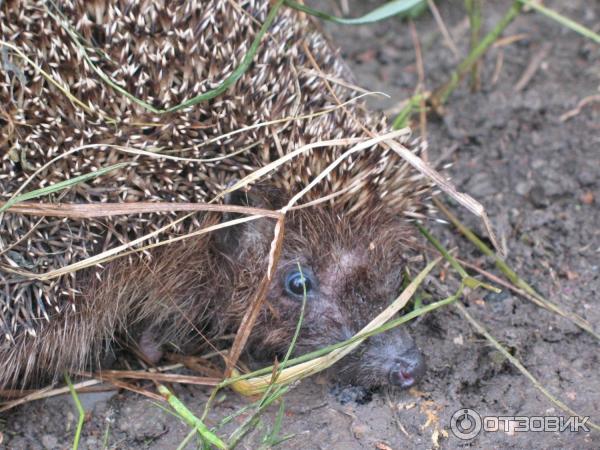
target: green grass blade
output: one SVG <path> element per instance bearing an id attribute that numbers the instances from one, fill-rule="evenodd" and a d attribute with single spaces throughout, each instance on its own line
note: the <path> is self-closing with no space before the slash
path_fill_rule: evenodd
<path id="1" fill-rule="evenodd" d="M 423 315 L 450 304 L 460 297 L 460 292 L 442 300 L 428 304 L 420 308 L 412 310 L 396 319 L 394 319 L 371 331 L 360 335 L 356 335 L 349 339 L 291 359 L 288 362 L 288 366 L 298 364 L 326 354 L 332 351 L 349 345 L 361 339 L 364 339 L 386 331 Z M 220 383 L 218 387 L 221 388 L 228 386 L 239 380 L 251 378 L 273 372 L 273 365 L 242 375 L 226 379 Z"/>
<path id="2" fill-rule="evenodd" d="M 103 175 L 111 171 L 124 167 L 131 163 L 120 163 L 105 167 L 93 172 L 88 173 L 66 180 L 57 183 L 52 185 L 16 196 L 8 200 L 4 205 L 0 206 L 0 213 L 5 211 L 15 204 L 21 202 L 48 195 L 68 188 L 72 186 L 89 180 Z"/>
<path id="3" fill-rule="evenodd" d="M 76 450 L 78 449 L 85 417 L 85 411 L 76 392 L 72 383 L 69 376 L 65 372 L 65 379 L 72 397 L 76 406 L 79 415 L 72 449 Z"/>
<path id="4" fill-rule="evenodd" d="M 529 0 L 520 0 L 522 4 L 526 5 L 538 12 L 548 17 L 566 27 L 600 44 L 600 35 L 575 21 L 551 9 L 544 6 L 540 3 Z"/>
<path id="5" fill-rule="evenodd" d="M 195 428 L 201 436 L 203 440 L 220 449 L 226 449 L 227 445 L 215 434 L 211 432 L 205 424 L 199 419 L 164 385 L 159 385 L 158 388 L 159 393 L 164 397 L 171 406 L 182 418 L 189 425 Z"/>
<path id="6" fill-rule="evenodd" d="M 325 20 L 331 21 L 336 23 L 348 25 L 356 25 L 367 24 L 379 21 L 398 15 L 410 14 L 415 7 L 418 7 L 425 3 L 425 0 L 397 0 L 391 1 L 375 9 L 361 17 L 355 18 L 341 18 L 312 8 L 292 0 L 285 0 L 285 4 L 290 7 Z"/>
<path id="7" fill-rule="evenodd" d="M 81 43 L 78 36 L 66 22 L 50 11 L 49 13 L 63 28 L 70 36 L 80 51 L 85 61 L 100 78 L 115 91 L 126 97 L 138 105 L 155 114 L 165 114 L 175 112 L 180 110 L 214 98 L 222 94 L 237 81 L 247 70 L 251 64 L 257 52 L 263 37 L 273 22 L 284 0 L 277 0 L 269 12 L 268 16 L 255 37 L 248 51 L 240 64 L 218 87 L 172 107 L 165 109 L 159 109 L 130 93 L 125 89 L 117 84 L 105 73 L 98 67 L 94 63 L 89 56 L 87 51 Z"/>

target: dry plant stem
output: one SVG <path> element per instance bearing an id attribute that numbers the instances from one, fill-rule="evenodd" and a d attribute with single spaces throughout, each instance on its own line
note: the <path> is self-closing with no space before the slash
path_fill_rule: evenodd
<path id="1" fill-rule="evenodd" d="M 482 221 L 486 231 L 495 249 L 502 255 L 502 252 L 488 216 L 483 206 L 476 200 L 467 194 L 457 191 L 455 186 L 421 159 L 403 146 L 391 140 L 385 143 L 421 173 L 428 177 L 443 191 L 476 216 Z"/>
<path id="2" fill-rule="evenodd" d="M 531 57 L 529 62 L 527 66 L 519 79 L 513 88 L 513 92 L 519 92 L 523 90 L 528 84 L 535 75 L 552 48 L 552 44 L 549 42 L 544 42 L 536 53 Z"/>
<path id="3" fill-rule="evenodd" d="M 486 212 L 482 205 L 470 196 L 464 193 L 458 192 L 454 185 L 447 180 L 431 167 L 422 159 L 410 151 L 404 146 L 394 141 L 392 132 L 387 139 L 383 140 L 382 145 L 392 149 L 401 157 L 412 166 L 420 173 L 426 176 L 431 180 L 443 191 L 453 198 L 463 206 L 481 219 L 492 243 L 501 255 L 502 252 Z M 344 108 L 343 109 L 365 133 L 372 137 L 374 136 L 373 131 L 369 130 Z M 307 46 L 303 44 L 304 51 L 316 70 L 320 70 L 319 67 Z M 341 102 L 328 82 L 325 83 L 329 91 L 339 105 Z"/>
<path id="4" fill-rule="evenodd" d="M 343 108 L 363 98 L 371 95 L 389 97 L 387 94 L 377 91 L 368 91 L 361 94 L 335 106 L 309 114 L 280 118 L 251 125 L 236 129 L 213 138 L 209 139 L 191 147 L 181 149 L 181 151 L 195 150 L 223 140 L 232 136 L 263 127 L 283 123 L 288 123 L 292 121 L 309 119 L 314 118 L 331 113 L 339 108 Z M 231 154 L 218 158 L 219 159 L 223 159 L 233 155 Z M 330 79 L 322 74 L 320 76 L 326 80 Z M 206 161 L 216 160 L 216 158 L 203 160 Z"/>
<path id="5" fill-rule="evenodd" d="M 338 139 L 307 144 L 260 168 L 245 177 L 226 190 L 220 193 L 214 200 L 218 199 L 229 193 L 241 188 L 273 171 L 285 163 L 313 148 L 325 146 L 356 144 L 352 148 L 342 155 L 341 159 L 345 158 L 352 153 L 364 150 L 374 145 L 389 139 L 394 139 L 409 134 L 411 130 L 407 129 L 396 130 L 382 135 L 375 136 L 370 132 L 371 139 L 349 138 L 351 139 Z M 332 170 L 334 166 L 330 165 L 326 169 Z"/>
<path id="6" fill-rule="evenodd" d="M 457 301 L 454 305 L 463 316 L 472 326 L 478 333 L 483 335 L 487 340 L 525 376 L 530 380 L 535 387 L 555 405 L 562 410 L 572 416 L 577 416 L 581 418 L 582 416 L 570 408 L 565 404 L 553 396 L 521 363 L 518 359 L 513 356 L 494 338 L 490 335 L 484 327 L 480 324 L 469 314 L 464 306 Z M 587 424 L 596 431 L 600 431 L 600 426 L 588 420 Z"/>
<path id="7" fill-rule="evenodd" d="M 459 52 L 448 30 L 438 9 L 433 0 L 427 0 L 428 6 L 435 20 L 438 27 L 444 38 L 444 40 L 456 59 L 460 58 L 459 57 Z"/>
<path id="8" fill-rule="evenodd" d="M 518 359 L 513 356 L 494 338 L 489 334 L 485 328 L 469 315 L 464 306 L 459 302 L 455 302 L 454 305 L 473 327 L 481 334 L 516 367 L 524 375 L 533 383 L 535 387 L 539 390 L 553 403 L 564 411 L 576 416 L 582 417 L 559 400 L 552 396 L 522 364 Z M 469 277 L 466 271 L 455 258 L 451 256 L 445 248 L 423 228 L 419 226 L 419 229 L 444 257 L 461 276 L 464 284 Z M 600 427 L 592 423 L 589 425 L 600 431 Z"/>
<path id="9" fill-rule="evenodd" d="M 70 390 L 68 386 L 54 389 L 50 386 L 33 392 L 17 399 L 13 401 L 0 403 L 0 413 L 32 401 L 67 394 Z M 109 382 L 116 388 L 125 389 L 155 400 L 161 401 L 165 400 L 158 395 L 146 390 L 138 388 L 128 383 L 109 378 L 105 379 L 98 378 L 81 382 L 74 385 L 76 391 L 86 392 L 90 387 L 95 386 L 104 382 Z"/>
<path id="10" fill-rule="evenodd" d="M 233 205 L 223 205 L 200 203 L 161 202 L 103 203 L 75 204 L 77 203 L 43 203 L 21 202 L 8 207 L 7 212 L 36 216 L 82 219 L 109 217 L 120 215 L 166 212 L 189 212 L 196 211 L 230 213 L 235 213 L 255 215 L 259 215 L 276 219 L 280 217 L 280 213 L 271 210 Z M 0 206 L 4 205 L 4 202 L 0 202 Z"/>
<path id="11" fill-rule="evenodd" d="M 437 207 L 459 231 L 483 253 L 493 259 L 497 267 L 507 278 L 513 285 L 529 294 L 528 299 L 535 299 L 535 303 L 546 309 L 571 320 L 578 326 L 600 341 L 600 336 L 585 319 L 573 313 L 566 312 L 560 307 L 547 300 L 539 294 L 513 271 L 504 260 L 497 255 L 488 247 L 470 230 L 455 217 L 445 206 L 442 202 L 434 197 L 434 202 Z"/>
<path id="12" fill-rule="evenodd" d="M 416 28 L 413 21 L 411 19 L 409 23 L 411 36 L 415 50 L 416 61 L 418 76 L 418 82 L 416 90 L 416 94 L 420 94 L 425 90 L 425 77 L 421 46 Z M 421 95 L 419 97 L 419 112 L 421 136 L 424 141 L 427 141 L 427 120 L 425 98 Z M 424 161 L 429 162 L 427 148 L 424 148 L 422 157 Z"/>
<path id="13" fill-rule="evenodd" d="M 465 5 L 468 12 L 471 33 L 470 40 L 470 51 L 473 51 L 476 47 L 479 40 L 481 25 L 481 18 L 482 0 L 465 0 Z M 471 70 L 471 88 L 472 92 L 476 92 L 480 90 L 481 83 L 480 76 L 480 59 L 473 66 Z"/>
<path id="14" fill-rule="evenodd" d="M 197 231 L 189 233 L 185 235 L 169 239 L 132 250 L 126 251 L 151 238 L 159 235 L 163 232 L 181 222 L 191 217 L 193 213 L 190 213 L 156 230 L 130 242 L 110 249 L 99 254 L 57 269 L 47 272 L 38 274 L 26 271 L 13 269 L 3 265 L 1 269 L 26 277 L 43 281 L 48 280 L 98 264 L 105 263 L 132 253 L 136 253 L 160 246 L 165 245 L 195 236 L 209 233 L 215 230 L 258 219 L 264 217 L 261 215 L 254 215 L 240 218 L 203 228 Z"/>
<path id="15" fill-rule="evenodd" d="M 582 108 L 591 103 L 596 102 L 600 102 L 600 95 L 593 95 L 585 97 L 581 100 L 575 108 L 561 115 L 558 119 L 562 122 L 564 122 L 579 114 L 581 112 Z"/>
<path id="16" fill-rule="evenodd" d="M 0 398 L 4 398 L 2 402 L 0 402 L 0 408 L 6 402 L 12 399 L 20 399 L 26 396 L 31 394 L 40 392 L 41 389 L 2 389 L 0 392 Z M 76 391 L 80 393 L 92 393 L 113 391 L 116 390 L 114 387 L 105 385 L 91 385 L 86 387 L 76 387 Z M 49 388 L 43 388 L 42 390 L 45 392 L 54 392 L 46 390 Z M 52 394 L 48 396 L 59 395 L 57 394 Z M 49 398 L 47 396 L 43 398 Z"/>
<path id="17" fill-rule="evenodd" d="M 491 79 L 490 84 L 493 88 L 498 83 L 504 62 L 504 49 L 500 46 L 496 55 L 496 61 L 493 73 Z"/>
<path id="18" fill-rule="evenodd" d="M 530 294 L 508 282 L 485 270 L 480 268 L 475 265 L 460 259 L 456 258 L 457 261 L 464 266 L 469 268 L 481 274 L 498 285 L 500 285 L 529 300 L 540 307 L 546 308 L 545 304 Z M 586 320 L 569 311 L 564 311 L 564 317 L 575 323 L 579 320 L 586 324 L 590 327 L 590 330 L 585 330 L 594 336 L 598 337 Z"/>
<path id="19" fill-rule="evenodd" d="M 496 25 L 493 30 L 489 32 L 469 54 L 458 66 L 456 70 L 452 73 L 450 80 L 436 90 L 432 95 L 430 99 L 431 104 L 438 112 L 447 100 L 449 96 L 472 67 L 487 50 L 498 38 L 509 24 L 520 14 L 522 7 L 520 0 L 515 0 L 503 17 Z"/>
<path id="20" fill-rule="evenodd" d="M 158 382 L 170 382 L 182 384 L 191 384 L 207 386 L 217 386 L 221 380 L 220 378 L 207 377 L 191 376 L 178 374 L 138 371 L 129 371 L 107 370 L 96 374 L 92 374 L 92 377 L 96 378 L 113 379 L 123 379 L 150 380 Z"/>
<path id="21" fill-rule="evenodd" d="M 280 255 L 283 241 L 284 231 L 284 217 L 282 216 L 277 220 L 274 230 L 274 236 L 269 254 L 269 259 L 267 272 L 262 279 L 258 289 L 242 320 L 231 349 L 226 358 L 226 366 L 225 377 L 230 376 L 245 346 L 257 318 L 276 269 L 276 265 Z"/>
<path id="22" fill-rule="evenodd" d="M 22 404 L 41 399 L 48 398 L 68 393 L 70 390 L 68 386 L 54 389 L 50 386 L 32 392 L 14 400 L 7 402 L 0 403 L 0 412 L 4 412 Z M 76 391 L 84 391 L 88 388 L 102 383 L 104 380 L 93 379 L 95 380 L 86 380 L 73 385 Z"/>
<path id="23" fill-rule="evenodd" d="M 4 412 L 22 404 L 24 404 L 38 399 L 51 397 L 57 395 L 68 393 L 70 388 L 66 387 L 58 389 L 52 389 L 52 387 L 47 387 L 33 392 L 15 400 L 0 403 L 0 412 Z M 84 382 L 86 386 L 91 385 L 99 384 L 101 382 L 97 380 L 89 380 Z"/>
<path id="24" fill-rule="evenodd" d="M 157 394 L 153 392 L 130 383 L 120 380 L 113 378 L 101 378 L 101 381 L 110 383 L 117 388 L 130 391 L 132 392 L 157 401 L 164 401 L 164 398 Z"/>

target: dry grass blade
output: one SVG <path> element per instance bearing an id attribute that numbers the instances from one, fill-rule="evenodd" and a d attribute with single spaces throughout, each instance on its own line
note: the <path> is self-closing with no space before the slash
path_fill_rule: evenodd
<path id="1" fill-rule="evenodd" d="M 265 209 L 232 205 L 218 205 L 199 203 L 149 202 L 119 203 L 100 203 L 82 204 L 60 203 L 55 204 L 22 202 L 14 204 L 7 209 L 8 212 L 37 216 L 46 216 L 79 219 L 99 218 L 120 215 L 169 212 L 190 212 L 203 211 L 207 212 L 236 213 L 255 215 L 259 215 L 263 217 L 280 218 L 280 213 Z M 6 203 L 0 201 L 0 208 Z"/>
<path id="2" fill-rule="evenodd" d="M 519 92 L 523 90 L 528 84 L 535 75 L 541 66 L 544 60 L 548 55 L 552 48 L 552 44 L 548 42 L 542 44 L 540 48 L 531 58 L 527 66 L 519 79 L 514 86 L 513 89 L 514 92 Z"/>
<path id="3" fill-rule="evenodd" d="M 0 412 L 3 412 L 32 401 L 51 397 L 68 393 L 70 391 L 68 386 L 54 389 L 50 386 L 36 391 L 12 401 L 0 403 Z M 87 387 L 96 385 L 103 382 L 100 380 L 87 380 L 73 385 L 76 390 Z"/>
<path id="4" fill-rule="evenodd" d="M 452 52 L 455 58 L 459 58 L 459 52 L 441 15 L 438 9 L 433 0 L 427 0 L 428 6 L 435 20 L 438 27 L 444 38 L 445 43 Z"/>
<path id="5" fill-rule="evenodd" d="M 120 371 L 116 370 L 102 371 L 102 373 L 79 372 L 75 375 L 92 378 L 72 385 L 77 392 L 84 392 L 114 390 L 116 388 L 124 388 L 147 396 L 156 400 L 162 400 L 162 398 L 145 390 L 136 388 L 132 385 L 121 382 L 120 378 L 160 380 L 191 384 L 213 385 L 213 381 L 218 382 L 222 380 L 215 378 L 187 376 L 162 373 L 181 368 L 182 364 L 172 364 L 151 369 L 138 371 Z M 18 397 L 11 401 L 0 403 L 0 412 L 5 411 L 26 403 L 69 393 L 69 386 L 57 388 L 50 386 L 30 391 L 0 391 L 0 398 Z M 115 386 L 98 386 L 106 382 Z"/>
<path id="6" fill-rule="evenodd" d="M 578 115 L 585 106 L 591 103 L 596 102 L 600 102 L 600 95 L 592 95 L 584 98 L 577 104 L 576 108 L 568 111 L 560 116 L 559 119 L 562 123 Z"/>
<path id="7" fill-rule="evenodd" d="M 52 84 L 64 94 L 68 99 L 87 113 L 91 114 L 94 112 L 89 107 L 80 100 L 71 94 L 68 88 L 59 83 L 49 74 L 45 71 L 37 64 L 26 55 L 17 47 L 12 44 L 2 41 L 0 41 L 0 46 L 12 50 L 21 58 L 30 65 L 50 83 Z"/>
<path id="8" fill-rule="evenodd" d="M 409 134 L 410 130 L 407 128 L 394 131 L 370 139 L 362 138 L 354 138 L 338 139 L 316 142 L 304 145 L 299 148 L 264 166 L 245 177 L 226 190 L 220 193 L 215 199 L 220 198 L 257 180 L 280 167 L 287 162 L 312 149 L 321 147 L 344 146 L 355 144 L 352 148 L 347 151 L 317 176 L 310 186 L 314 186 L 336 167 L 340 162 L 351 154 L 373 146 L 385 140 L 392 139 Z M 305 188 L 298 194 L 294 198 L 282 212 L 286 211 L 301 197 L 310 189 Z"/>
<path id="9" fill-rule="evenodd" d="M 14 204 L 18 202 L 29 200 L 65 190 L 78 184 L 101 176 L 110 172 L 127 166 L 130 163 L 119 163 L 90 172 L 84 174 L 73 178 L 67 179 L 33 191 L 18 195 L 14 194 L 11 197 L 7 202 L 4 202 L 0 208 L 0 213 L 4 212 Z"/>
<path id="10" fill-rule="evenodd" d="M 266 294 L 275 271 L 276 265 L 280 255 L 283 242 L 284 230 L 284 218 L 280 217 L 275 226 L 274 233 L 274 237 L 270 248 L 267 272 L 262 279 L 257 291 L 245 313 L 237 333 L 232 347 L 227 356 L 227 365 L 225 375 L 230 376 L 246 344 L 265 298 Z"/>
<path id="11" fill-rule="evenodd" d="M 423 280 L 442 258 L 438 258 L 426 266 L 411 282 L 394 302 L 376 317 L 359 332 L 355 335 L 356 341 L 341 348 L 333 350 L 328 354 L 287 368 L 277 374 L 277 385 L 287 384 L 326 369 L 331 366 L 352 351 L 362 343 L 366 337 L 361 337 L 380 327 L 393 317 L 399 310 L 403 308 L 413 295 Z M 232 384 L 233 389 L 245 395 L 255 395 L 265 391 L 272 383 L 273 373 L 249 379 L 238 381 Z"/>
<path id="12" fill-rule="evenodd" d="M 493 245 L 500 254 L 503 254 L 484 207 L 477 201 L 467 194 L 459 192 L 453 184 L 432 168 L 424 161 L 405 147 L 393 141 L 385 141 L 389 146 L 417 170 L 421 173 L 430 178 L 440 189 L 451 197 L 464 207 L 481 219 Z"/>
<path id="13" fill-rule="evenodd" d="M 105 370 L 100 373 L 91 375 L 95 378 L 101 378 L 106 380 L 123 379 L 150 380 L 156 382 L 168 382 L 184 384 L 190 384 L 208 386 L 215 386 L 222 382 L 220 378 L 205 377 L 166 373 L 162 373 L 154 371 L 150 372 L 145 371 Z"/>
<path id="14" fill-rule="evenodd" d="M 4 269 L 28 278 L 42 280 L 48 280 L 89 267 L 107 262 L 112 260 L 116 257 L 122 257 L 131 253 L 135 253 L 160 246 L 165 245 L 195 236 L 205 234 L 225 227 L 232 226 L 261 218 L 266 216 L 262 214 L 239 218 L 204 228 L 200 230 L 143 247 L 126 252 L 126 250 L 135 247 L 145 241 L 157 236 L 190 217 L 190 213 L 154 231 L 125 244 L 120 245 L 96 255 L 60 268 L 39 274 L 21 270 L 6 268 Z M 271 216 L 271 210 L 267 216 Z"/>
<path id="15" fill-rule="evenodd" d="M 471 316 L 463 305 L 459 303 L 455 303 L 455 306 L 463 316 L 473 327 L 477 332 L 481 334 L 506 358 L 526 377 L 530 380 L 537 389 L 555 405 L 562 410 L 572 416 L 577 416 L 582 418 L 583 416 L 574 411 L 561 401 L 556 398 L 529 372 L 522 364 L 519 360 L 512 355 L 494 338 L 488 333 L 486 329 Z M 600 425 L 588 421 L 585 423 L 595 430 L 600 432 Z"/>
<path id="16" fill-rule="evenodd" d="M 570 320 L 578 326 L 600 341 L 600 334 L 595 331 L 590 323 L 581 317 L 574 313 L 565 311 L 559 306 L 549 301 L 542 296 L 512 270 L 505 261 L 484 244 L 476 235 L 463 224 L 438 200 L 434 198 L 434 202 L 440 211 L 445 214 L 448 219 L 462 234 L 486 255 L 494 259 L 495 264 L 498 268 L 514 286 L 523 290 L 528 294 L 527 298 L 534 302 L 535 304 Z"/>
<path id="17" fill-rule="evenodd" d="M 389 97 L 388 95 L 382 92 L 374 91 L 367 91 L 333 107 L 312 113 L 308 114 L 291 116 L 258 123 L 242 127 L 207 140 L 199 144 L 192 147 L 184 148 L 180 151 L 187 151 L 193 149 L 198 149 L 218 142 L 229 138 L 233 136 L 260 128 L 283 123 L 288 123 L 292 121 L 312 119 L 324 115 L 329 114 L 339 109 L 354 103 L 363 98 L 371 95 Z M 325 79 L 329 79 L 320 72 L 320 75 Z"/>
<path id="18" fill-rule="evenodd" d="M 364 141 L 356 145 L 345 152 L 334 161 L 331 163 L 320 173 L 304 188 L 290 199 L 287 205 L 280 210 L 284 214 L 292 208 L 300 198 L 306 194 L 311 189 L 320 182 L 344 160 L 352 154 L 373 146 L 381 142 L 394 142 L 393 139 L 410 133 L 410 129 L 404 127 L 404 129 L 393 131 Z M 275 168 L 280 164 L 276 164 Z"/>

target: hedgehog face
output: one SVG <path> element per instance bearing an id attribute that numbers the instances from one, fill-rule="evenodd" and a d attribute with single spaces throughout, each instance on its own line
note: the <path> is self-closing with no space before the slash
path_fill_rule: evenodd
<path id="1" fill-rule="evenodd" d="M 405 222 L 380 213 L 358 224 L 350 216 L 334 215 L 325 207 L 317 210 L 297 212 L 287 221 L 282 253 L 260 322 L 255 326 L 256 336 L 251 345 L 252 353 L 265 359 L 284 354 L 291 341 L 299 319 L 303 300 L 306 295 L 305 313 L 295 351 L 299 355 L 351 338 L 392 302 L 401 293 L 402 271 L 409 258 L 409 232 Z M 334 381 L 366 387 L 391 385 L 407 388 L 413 385 L 424 372 L 423 358 L 404 328 L 399 327 L 370 338 L 333 367 L 330 373 Z"/>

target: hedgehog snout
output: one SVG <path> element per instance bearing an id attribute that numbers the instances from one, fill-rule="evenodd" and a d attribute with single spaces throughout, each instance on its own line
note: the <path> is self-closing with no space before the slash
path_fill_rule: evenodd
<path id="1" fill-rule="evenodd" d="M 412 386 L 422 377 L 425 371 L 425 363 L 424 358 L 420 351 L 416 347 L 412 347 L 393 360 L 391 368 L 389 371 L 388 378 L 390 384 L 405 389 L 409 388 Z"/>

